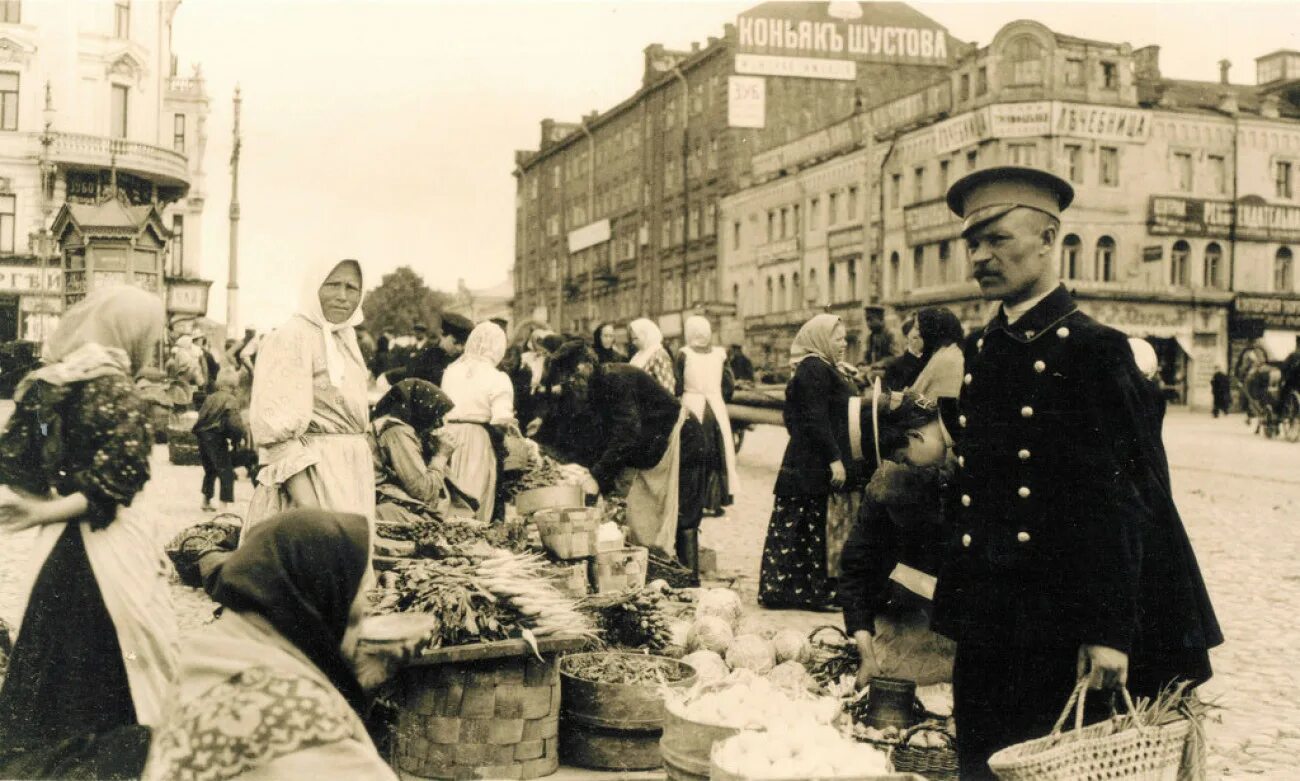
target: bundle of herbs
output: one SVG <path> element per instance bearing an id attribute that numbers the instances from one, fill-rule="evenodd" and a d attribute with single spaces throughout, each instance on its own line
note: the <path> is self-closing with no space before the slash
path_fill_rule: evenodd
<path id="1" fill-rule="evenodd" d="M 581 600 L 579 609 L 592 617 L 606 642 L 612 646 L 642 648 L 658 653 L 665 651 L 672 643 L 673 638 L 662 594 L 646 589 L 636 591 L 595 594 Z"/>
<path id="2" fill-rule="evenodd" d="M 567 656 L 561 660 L 561 671 L 569 676 L 590 682 L 647 686 L 661 686 L 685 680 L 695 674 L 690 666 L 672 659 L 646 654 L 616 653 L 585 653 Z"/>

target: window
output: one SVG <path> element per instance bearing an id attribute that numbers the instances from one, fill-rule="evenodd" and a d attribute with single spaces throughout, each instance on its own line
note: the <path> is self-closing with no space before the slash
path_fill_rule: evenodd
<path id="1" fill-rule="evenodd" d="M 898 252 L 892 252 L 890 259 L 890 273 L 891 277 L 890 286 L 892 291 L 895 295 L 899 293 L 901 289 L 901 262 Z"/>
<path id="2" fill-rule="evenodd" d="M 1118 82 L 1118 69 L 1116 63 L 1112 62 L 1101 62 L 1101 78 L 1103 89 L 1117 89 L 1119 85 Z"/>
<path id="3" fill-rule="evenodd" d="M 1207 159 L 1212 188 L 1214 193 L 1219 194 L 1225 194 L 1227 191 L 1226 172 L 1226 162 L 1224 157 L 1220 155 L 1210 155 Z"/>
<path id="4" fill-rule="evenodd" d="M 924 260 L 924 246 L 916 246 L 913 251 L 912 285 L 914 288 L 923 286 Z"/>
<path id="5" fill-rule="evenodd" d="M 939 162 L 939 191 L 946 193 L 949 186 L 949 177 L 950 163 L 947 159 Z"/>
<path id="6" fill-rule="evenodd" d="M 1099 180 L 1102 185 L 1114 187 L 1119 185 L 1118 165 L 1119 153 L 1118 148 L 1112 147 L 1101 147 L 1099 151 Z"/>
<path id="7" fill-rule="evenodd" d="M 1008 144 L 1008 156 L 1009 160 L 1012 165 L 1032 166 L 1035 165 L 1035 157 L 1036 145 L 1032 143 L 1016 143 L 1012 144 Z"/>
<path id="8" fill-rule="evenodd" d="M 1064 239 L 1062 245 L 1061 268 L 1061 278 L 1069 280 L 1080 279 L 1080 262 L 1081 240 L 1076 234 L 1069 234 Z"/>
<path id="9" fill-rule="evenodd" d="M 891 177 L 890 204 L 892 208 L 898 208 L 900 205 L 900 199 L 902 174 L 893 174 Z"/>
<path id="10" fill-rule="evenodd" d="M 837 285 L 838 281 L 837 276 L 837 263 L 831 262 L 828 268 L 828 280 L 827 284 L 828 292 L 828 302 L 833 305 L 838 302 L 839 298 L 838 294 Z"/>
<path id="11" fill-rule="evenodd" d="M 810 230 L 816 230 L 819 226 L 819 220 L 820 202 L 819 198 L 812 198 L 809 204 L 808 221 Z"/>
<path id="12" fill-rule="evenodd" d="M 913 202 L 920 202 L 924 196 L 924 182 L 925 170 L 924 166 L 919 166 L 914 169 L 913 187 Z"/>
<path id="13" fill-rule="evenodd" d="M 960 77 L 959 100 L 966 101 L 970 99 L 970 93 L 971 83 L 969 74 L 962 74 Z"/>
<path id="14" fill-rule="evenodd" d="M 950 281 L 950 242 L 946 240 L 939 242 L 938 246 L 939 266 L 939 282 L 944 283 Z"/>
<path id="15" fill-rule="evenodd" d="M 1103 236 L 1098 240 L 1096 250 L 1096 268 L 1095 279 L 1102 281 L 1115 281 L 1115 242 L 1110 236 Z"/>
<path id="16" fill-rule="evenodd" d="M 19 74 L 15 73 L 0 73 L 0 130 L 11 131 L 16 131 L 18 127 Z"/>
<path id="17" fill-rule="evenodd" d="M 790 309 L 799 309 L 803 307 L 802 291 L 799 273 L 795 271 L 791 277 L 791 294 Z"/>
<path id="18" fill-rule="evenodd" d="M 110 135 L 115 138 L 126 138 L 128 134 L 128 105 L 129 87 L 114 84 L 112 88 L 111 122 Z"/>
<path id="19" fill-rule="evenodd" d="M 17 24 L 21 22 L 21 0 L 3 0 L 0 4 L 0 22 Z"/>
<path id="20" fill-rule="evenodd" d="M 1173 152 L 1174 179 L 1176 189 L 1185 192 L 1190 192 L 1193 188 L 1193 160 L 1190 152 Z"/>
<path id="21" fill-rule="evenodd" d="M 767 219 L 766 238 L 768 243 L 771 243 L 775 238 L 775 211 L 769 210 L 767 214 Z"/>
<path id="22" fill-rule="evenodd" d="M 848 300 L 853 301 L 857 300 L 858 295 L 857 282 L 857 258 L 848 260 L 848 275 L 847 284 Z"/>
<path id="23" fill-rule="evenodd" d="M 1289 161 L 1277 161 L 1275 164 L 1275 197 L 1289 199 L 1293 198 L 1292 173 L 1292 163 Z M 4 129 L 11 129 L 6 126 Z"/>
<path id="24" fill-rule="evenodd" d="M 828 203 L 827 224 L 828 226 L 836 224 L 838 220 L 838 193 L 833 192 L 828 195 Z"/>
<path id="25" fill-rule="evenodd" d="M 858 187 L 848 187 L 847 206 L 847 219 L 851 221 L 855 219 L 858 215 Z"/>
<path id="26" fill-rule="evenodd" d="M 779 226 L 779 236 L 783 239 L 787 237 L 789 228 L 788 223 L 788 209 L 783 207 L 780 211 Z"/>
<path id="27" fill-rule="evenodd" d="M 185 139 L 186 115 L 178 113 L 174 115 L 173 132 L 173 150 L 180 153 L 185 153 Z"/>
<path id="28" fill-rule="evenodd" d="M 130 0 L 116 0 L 115 5 L 115 37 L 120 38 L 130 38 Z"/>
<path id="29" fill-rule="evenodd" d="M 1064 77 L 1066 86 L 1084 86 L 1084 61 L 1081 59 L 1071 58 L 1067 58 L 1065 62 Z"/>
<path id="30" fill-rule="evenodd" d="M 1042 47 L 1036 39 L 1031 36 L 1025 35 L 1017 38 L 1010 42 L 1006 51 L 1006 56 L 1011 64 L 1011 84 L 1018 85 L 1039 84 L 1042 80 L 1043 56 Z"/>
<path id="31" fill-rule="evenodd" d="M 733 249 L 739 249 L 741 245 L 741 223 L 738 221 L 734 221 L 732 227 L 732 245 Z"/>
<path id="32" fill-rule="evenodd" d="M 976 169 L 978 165 L 978 150 L 971 150 L 966 155 L 966 166 L 968 172 Z"/>
<path id="33" fill-rule="evenodd" d="M 765 313 L 770 313 L 774 311 L 774 288 L 772 278 L 768 277 L 766 281 Z"/>
<path id="34" fill-rule="evenodd" d="M 1081 146 L 1076 144 L 1067 144 L 1064 149 L 1065 151 L 1067 174 L 1069 181 L 1082 184 L 1083 178 L 1082 157 L 1083 151 Z"/>
<path id="35" fill-rule="evenodd" d="M 988 77 L 988 70 L 987 66 L 981 66 L 976 73 L 976 77 L 975 96 L 981 96 L 987 93 L 989 88 Z"/>
<path id="36" fill-rule="evenodd" d="M 787 311 L 788 305 L 786 279 L 783 273 L 779 276 L 778 287 L 778 303 L 779 311 Z"/>
<path id="37" fill-rule="evenodd" d="M 1223 289 L 1222 280 L 1222 251 L 1220 245 L 1216 243 L 1210 243 L 1205 247 L 1204 268 L 1204 283 L 1208 288 Z"/>
<path id="38" fill-rule="evenodd" d="M 15 252 L 16 195 L 2 195 L 0 199 L 0 253 L 11 254 Z"/>
<path id="39" fill-rule="evenodd" d="M 674 128 L 676 113 L 676 103 L 675 98 L 669 98 L 666 104 L 663 119 L 665 128 Z"/>
<path id="40" fill-rule="evenodd" d="M 801 208 L 799 204 L 795 203 L 792 208 L 792 235 L 800 236 L 802 232 L 801 227 L 802 225 L 800 217 Z"/>
<path id="41" fill-rule="evenodd" d="M 1289 247 L 1282 247 L 1276 252 L 1274 268 L 1274 292 L 1293 292 L 1293 253 Z M 12 227 L 10 227 L 7 234 L 10 247 L 12 246 Z M 4 238 L 0 236 L 0 251 L 5 251 L 2 243 Z"/>
<path id="42" fill-rule="evenodd" d="M 1186 286 L 1190 285 L 1189 264 L 1190 246 L 1186 241 L 1180 240 L 1173 245 L 1171 255 L 1170 278 L 1170 284 L 1176 286 Z"/>
<path id="43" fill-rule="evenodd" d="M 170 268 L 167 275 L 174 277 L 184 277 L 184 215 L 172 215 L 172 236 L 169 247 L 170 257 Z"/>
<path id="44" fill-rule="evenodd" d="M 699 238 L 700 234 L 700 217 L 702 209 L 691 209 L 689 213 L 688 231 L 690 240 L 695 240 Z"/>

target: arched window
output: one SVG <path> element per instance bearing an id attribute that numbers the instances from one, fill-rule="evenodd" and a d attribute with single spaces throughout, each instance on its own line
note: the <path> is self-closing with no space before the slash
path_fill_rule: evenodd
<path id="1" fill-rule="evenodd" d="M 801 285 L 800 276 L 798 272 L 794 272 L 791 277 L 791 291 L 792 293 L 790 305 L 790 309 L 796 310 L 802 308 L 804 304 Z"/>
<path id="2" fill-rule="evenodd" d="M 1210 243 L 1205 247 L 1204 266 L 1204 285 L 1211 288 L 1223 289 L 1222 268 L 1222 248 L 1216 243 Z"/>
<path id="3" fill-rule="evenodd" d="M 898 252 L 892 252 L 890 259 L 890 288 L 893 294 L 897 295 L 901 290 L 901 262 Z"/>
<path id="4" fill-rule="evenodd" d="M 1189 266 L 1190 246 L 1186 241 L 1180 240 L 1173 245 L 1171 254 L 1170 277 L 1170 284 L 1176 286 L 1190 286 L 1190 275 Z"/>
<path id="5" fill-rule="evenodd" d="M 1004 55 L 1011 66 L 1011 85 L 1041 84 L 1043 76 L 1043 48 L 1035 37 L 1023 34 L 1009 42 L 1004 51 Z"/>
<path id="6" fill-rule="evenodd" d="M 827 285 L 828 291 L 828 300 L 830 304 L 836 304 L 839 298 L 838 293 L 838 284 L 837 263 L 831 262 L 828 268 L 828 280 Z"/>
<path id="7" fill-rule="evenodd" d="M 1294 288 L 1293 271 L 1293 253 L 1290 248 L 1283 246 L 1276 252 L 1274 267 L 1274 292 L 1292 292 Z"/>
<path id="8" fill-rule="evenodd" d="M 785 275 L 783 274 L 778 277 L 778 311 L 787 311 L 788 307 L 787 288 Z"/>
<path id="9" fill-rule="evenodd" d="M 1078 235 L 1068 234 L 1063 240 L 1062 244 L 1061 267 L 1061 278 L 1069 280 L 1079 279 L 1081 275 L 1081 241 Z"/>
<path id="10" fill-rule="evenodd" d="M 1114 281 L 1116 277 L 1115 260 L 1115 241 L 1110 236 L 1102 236 L 1098 241 L 1096 247 L 1095 279 L 1102 281 Z"/>
<path id="11" fill-rule="evenodd" d="M 847 301 L 858 301 L 857 270 L 858 260 L 855 258 L 849 260 L 848 264 L 847 281 Z"/>
<path id="12" fill-rule="evenodd" d="M 916 246 L 913 251 L 912 287 L 917 288 L 922 287 L 924 282 L 924 246 Z"/>
<path id="13" fill-rule="evenodd" d="M 822 300 L 821 291 L 818 286 L 817 279 L 817 273 L 816 269 L 810 269 L 808 273 L 807 286 L 807 295 L 812 304 L 819 306 Z"/>
<path id="14" fill-rule="evenodd" d="M 774 287 L 772 278 L 769 276 L 766 280 L 765 313 L 769 313 L 774 312 Z"/>
<path id="15" fill-rule="evenodd" d="M 740 288 L 738 283 L 733 283 L 732 294 L 732 303 L 734 304 L 737 314 L 743 314 L 742 302 L 740 296 Z"/>

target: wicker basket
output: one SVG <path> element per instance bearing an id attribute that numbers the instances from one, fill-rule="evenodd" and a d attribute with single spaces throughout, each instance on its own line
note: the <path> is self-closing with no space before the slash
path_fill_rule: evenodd
<path id="1" fill-rule="evenodd" d="M 177 426 L 172 426 L 167 429 L 167 441 L 170 463 L 177 465 L 198 465 L 202 464 L 197 436 L 188 428 Z"/>
<path id="2" fill-rule="evenodd" d="M 599 510 L 583 508 L 579 509 L 546 509 L 534 513 L 532 518 L 538 529 L 543 546 L 555 558 L 566 561 L 587 558 L 596 555 L 598 531 L 602 519 Z"/>
<path id="3" fill-rule="evenodd" d="M 591 563 L 591 582 L 597 593 L 606 593 L 641 589 L 646 583 L 648 556 L 648 549 L 644 547 L 634 546 L 619 549 L 597 552 Z"/>
<path id="4" fill-rule="evenodd" d="M 900 741 L 891 749 L 889 754 L 891 765 L 896 772 L 905 772 L 916 773 L 932 781 L 958 781 L 959 777 L 958 758 L 952 737 L 943 727 L 928 723 L 918 725 L 906 731 Z M 940 747 L 929 747 L 913 745 L 910 740 L 916 735 L 927 732 L 941 734 L 945 743 Z"/>
<path id="5" fill-rule="evenodd" d="M 397 716 L 393 745 L 394 763 L 400 771 L 422 777 L 443 779 L 466 778 L 525 779 L 549 775 L 559 769 L 557 743 L 561 693 L 557 653 L 543 651 L 542 659 L 522 653 L 502 657 L 432 664 L 423 662 L 403 669 L 397 682 L 395 702 Z M 472 651 L 466 647 L 443 652 Z"/>
<path id="6" fill-rule="evenodd" d="M 574 598 L 584 597 L 588 595 L 590 588 L 588 577 L 588 566 L 586 560 L 574 563 L 567 563 L 558 567 L 562 573 L 551 579 L 552 584 L 563 593 Z"/>
<path id="7" fill-rule="evenodd" d="M 1178 778 L 1192 722 L 1185 717 L 1166 724 L 1139 728 L 1131 724 L 1126 728 L 1121 727 L 1122 716 L 1086 727 L 1082 726 L 1087 683 L 1085 678 L 1076 686 L 1051 733 L 1044 737 L 1017 744 L 996 752 L 989 760 L 990 767 L 1002 781 L 1102 781 L 1119 778 L 1137 781 L 1174 781 Z M 1075 729 L 1064 733 L 1063 727 L 1071 708 L 1075 708 Z M 1131 697 L 1125 688 L 1123 693 L 1126 704 L 1133 710 Z"/>

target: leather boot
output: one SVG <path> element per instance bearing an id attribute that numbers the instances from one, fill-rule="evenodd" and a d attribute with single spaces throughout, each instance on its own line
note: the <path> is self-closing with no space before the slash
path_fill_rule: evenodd
<path id="1" fill-rule="evenodd" d="M 691 587 L 698 587 L 700 583 L 699 558 L 699 529 L 689 529 L 687 530 L 678 530 L 676 538 L 676 548 L 677 556 L 682 565 L 692 572 Z"/>

